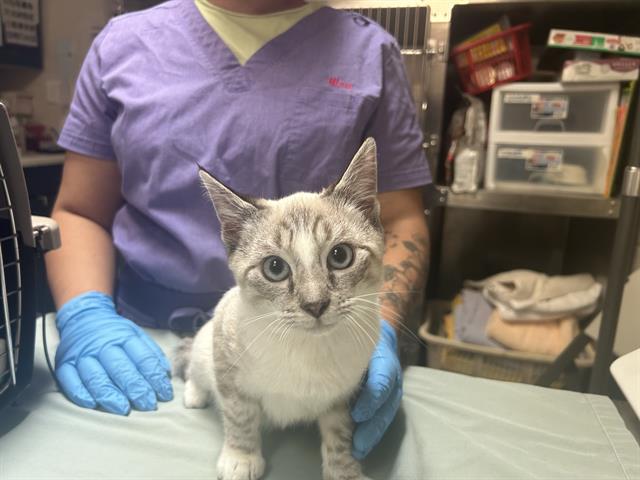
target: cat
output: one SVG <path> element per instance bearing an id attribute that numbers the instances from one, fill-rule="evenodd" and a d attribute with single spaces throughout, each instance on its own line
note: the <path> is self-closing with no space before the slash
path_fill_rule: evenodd
<path id="1" fill-rule="evenodd" d="M 317 421 L 321 436 L 322 471 L 324 480 L 366 480 L 359 463 L 351 455 L 353 425 L 349 411 L 349 401 L 358 390 L 379 336 L 380 319 L 377 297 L 382 284 L 383 235 L 377 198 L 376 142 L 370 137 L 363 143 L 340 180 L 318 193 L 299 192 L 278 200 L 248 199 L 237 195 L 202 169 L 199 175 L 212 201 L 221 225 L 222 237 L 236 284 L 218 303 L 212 319 L 204 325 L 192 340 L 185 340 L 176 359 L 176 371 L 186 379 L 184 403 L 187 408 L 204 408 L 214 399 L 222 415 L 224 428 L 224 443 L 217 462 L 217 477 L 221 480 L 255 480 L 262 476 L 265 466 L 261 451 L 260 427 L 263 421 L 277 427 Z"/>

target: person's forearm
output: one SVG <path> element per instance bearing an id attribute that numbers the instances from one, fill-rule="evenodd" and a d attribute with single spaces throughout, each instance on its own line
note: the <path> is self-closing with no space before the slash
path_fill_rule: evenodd
<path id="1" fill-rule="evenodd" d="M 64 210 L 56 209 L 52 215 L 59 225 L 61 234 L 62 245 L 60 249 L 47 253 L 45 259 L 50 287 L 57 309 L 69 300 L 82 293 L 93 290 L 112 295 L 115 272 L 115 252 L 110 234 L 100 225 L 79 215 Z"/>
<path id="2" fill-rule="evenodd" d="M 429 254 L 429 235 L 425 217 L 421 210 L 415 214 L 400 218 L 385 227 L 384 282 L 380 299 L 382 317 L 399 329 L 398 322 L 413 330 L 420 324 L 428 266 Z"/>

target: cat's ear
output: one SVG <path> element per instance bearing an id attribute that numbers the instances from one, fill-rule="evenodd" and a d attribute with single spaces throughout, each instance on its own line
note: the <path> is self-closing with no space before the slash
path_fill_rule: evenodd
<path id="1" fill-rule="evenodd" d="M 377 224 L 379 210 L 377 198 L 377 153 L 375 140 L 369 136 L 364 142 L 351 161 L 350 165 L 337 183 L 323 192 L 323 195 L 329 195 L 340 198 L 349 203 L 355 206 L 369 218 Z"/>
<path id="2" fill-rule="evenodd" d="M 206 189 L 212 202 L 221 225 L 222 240 L 229 253 L 233 252 L 237 247 L 243 227 L 249 218 L 256 213 L 257 207 L 249 200 L 241 197 L 225 186 L 204 170 L 200 168 L 199 173 L 202 184 Z"/>

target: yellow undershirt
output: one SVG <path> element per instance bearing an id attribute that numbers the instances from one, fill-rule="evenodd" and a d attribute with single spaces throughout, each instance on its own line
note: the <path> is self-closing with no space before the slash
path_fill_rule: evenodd
<path id="1" fill-rule="evenodd" d="M 195 0 L 195 4 L 204 18 L 221 38 L 236 57 L 239 63 L 243 65 L 263 46 L 271 40 L 289 29 L 303 18 L 322 7 L 321 3 L 309 3 L 297 8 L 264 15 L 251 15 L 232 12 L 213 5 L 207 0 Z"/>

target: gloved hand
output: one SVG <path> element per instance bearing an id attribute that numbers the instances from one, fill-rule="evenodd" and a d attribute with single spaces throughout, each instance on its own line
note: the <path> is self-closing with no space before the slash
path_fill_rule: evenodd
<path id="1" fill-rule="evenodd" d="M 402 395 L 402 372 L 397 351 L 397 338 L 394 328 L 382 319 L 380 339 L 370 361 L 367 378 L 351 413 L 353 420 L 357 423 L 353 437 L 353 447 L 352 454 L 357 459 L 362 460 L 380 440 L 386 430 L 393 420 L 400 406 Z"/>
<path id="2" fill-rule="evenodd" d="M 169 376 L 170 366 L 164 354 L 151 338 L 138 326 L 131 321 L 117 314 L 112 297 L 99 292 L 87 292 L 76 297 L 64 304 L 57 314 L 56 322 L 60 336 L 60 343 L 56 352 L 56 376 L 60 386 L 68 398 L 81 407 L 92 408 L 99 406 L 108 412 L 124 415 L 130 412 L 131 404 L 135 409 L 147 411 L 157 409 L 156 395 L 160 401 L 170 401 L 174 396 Z"/>

